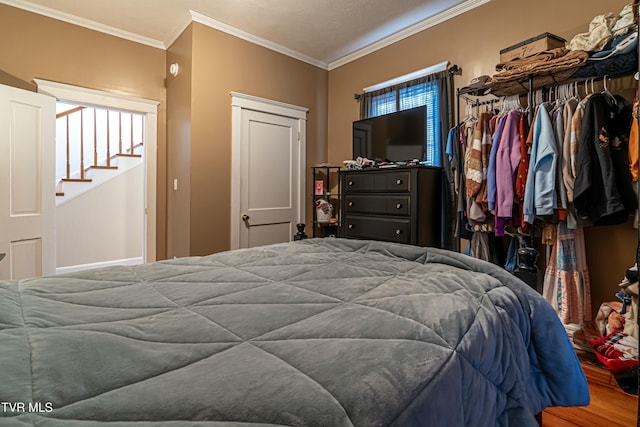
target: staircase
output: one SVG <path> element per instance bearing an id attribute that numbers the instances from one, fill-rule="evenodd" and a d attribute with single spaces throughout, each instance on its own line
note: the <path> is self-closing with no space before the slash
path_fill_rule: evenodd
<path id="1" fill-rule="evenodd" d="M 135 113 L 67 104 L 59 102 L 56 125 L 56 206 L 60 206 L 70 200 L 142 164 L 144 137 L 144 115 Z"/>

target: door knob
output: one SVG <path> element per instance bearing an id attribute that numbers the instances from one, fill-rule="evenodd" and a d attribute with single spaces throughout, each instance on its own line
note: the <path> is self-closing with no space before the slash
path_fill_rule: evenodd
<path id="1" fill-rule="evenodd" d="M 246 222 L 247 221 L 250 219 L 249 215 L 245 214 L 242 215 L 242 220 Z"/>

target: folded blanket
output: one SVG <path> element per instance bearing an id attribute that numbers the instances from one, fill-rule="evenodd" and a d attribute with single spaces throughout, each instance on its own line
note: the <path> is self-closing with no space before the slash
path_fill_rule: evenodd
<path id="1" fill-rule="evenodd" d="M 523 58 L 518 58 L 505 62 L 497 64 L 495 68 L 497 72 L 508 70 L 519 69 L 528 65 L 529 64 L 550 61 L 568 54 L 569 50 L 563 47 L 560 47 L 541 52 L 531 56 Z"/>
<path id="2" fill-rule="evenodd" d="M 548 74 L 574 68 L 579 66 L 587 61 L 588 57 L 588 53 L 584 51 L 570 51 L 565 48 L 557 48 L 551 50 L 542 52 L 528 58 L 517 59 L 504 64 L 498 64 L 496 68 L 501 65 L 503 70 L 492 77 L 490 84 L 516 79 L 532 75 L 539 75 Z"/>
<path id="3" fill-rule="evenodd" d="M 497 65 L 502 71 L 494 75 L 488 83 L 492 94 L 499 97 L 526 93 L 529 89 L 529 78 L 533 77 L 533 90 L 546 86 L 557 85 L 558 83 L 571 77 L 586 63 L 589 57 L 586 51 L 568 51 L 564 48 L 557 48 L 543 52 L 528 58 L 518 59 L 502 64 Z"/>

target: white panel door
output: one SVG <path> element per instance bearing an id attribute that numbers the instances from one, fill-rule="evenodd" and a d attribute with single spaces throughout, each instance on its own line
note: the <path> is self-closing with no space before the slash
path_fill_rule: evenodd
<path id="1" fill-rule="evenodd" d="M 18 279 L 55 273 L 55 172 L 54 168 L 55 156 L 55 99 L 49 96 L 7 86 L 0 84 L 0 253 L 5 253 L 6 257 L 0 263 L 0 279 Z"/>
<path id="2" fill-rule="evenodd" d="M 241 217 L 240 228 L 240 247 L 244 248 L 291 241 L 295 232 L 295 225 L 299 222 L 300 186 L 299 157 L 300 153 L 299 128 L 299 119 L 245 109 L 242 112 L 242 133 L 240 149 L 240 167 L 241 171 L 240 206 Z"/>

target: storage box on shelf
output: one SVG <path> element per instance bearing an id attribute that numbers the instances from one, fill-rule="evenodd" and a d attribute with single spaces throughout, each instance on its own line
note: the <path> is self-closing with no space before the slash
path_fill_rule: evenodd
<path id="1" fill-rule="evenodd" d="M 339 233 L 339 219 L 340 197 L 339 172 L 341 168 L 337 166 L 322 165 L 312 167 L 312 173 L 313 193 L 312 197 L 313 227 L 312 237 L 322 237 L 337 236 Z"/>
<path id="2" fill-rule="evenodd" d="M 560 37 L 547 32 L 520 42 L 516 44 L 500 50 L 500 62 L 507 62 L 519 58 L 525 58 L 544 51 L 565 46 L 566 40 Z"/>

